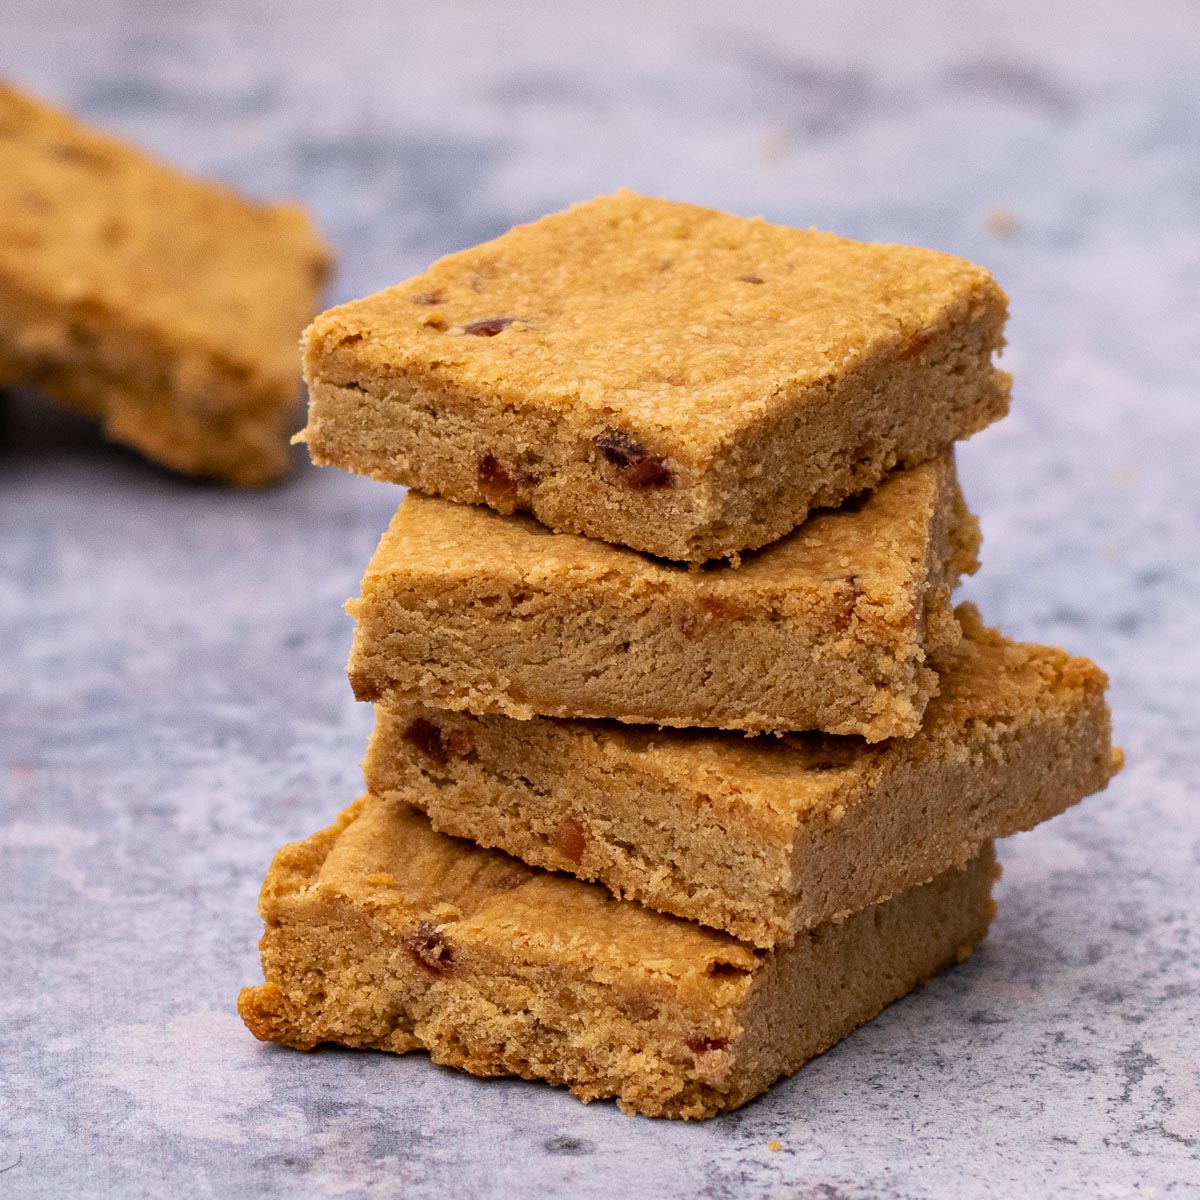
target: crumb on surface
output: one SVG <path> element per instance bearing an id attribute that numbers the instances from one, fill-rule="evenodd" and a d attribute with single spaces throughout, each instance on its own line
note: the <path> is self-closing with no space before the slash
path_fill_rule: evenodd
<path id="1" fill-rule="evenodd" d="M 1013 236 L 1018 228 L 1018 219 L 1015 210 L 1009 206 L 999 205 L 991 208 L 985 218 L 985 226 L 988 233 L 997 238 L 1007 238 Z"/>

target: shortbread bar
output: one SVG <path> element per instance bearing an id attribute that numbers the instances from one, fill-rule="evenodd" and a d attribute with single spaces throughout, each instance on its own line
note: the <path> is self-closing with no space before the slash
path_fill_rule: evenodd
<path id="1" fill-rule="evenodd" d="M 427 810 L 438 830 L 502 849 L 540 867 L 556 868 L 604 884 L 616 894 L 730 933 L 760 947 L 787 944 L 799 931 L 878 902 L 970 859 L 984 841 L 1032 827 L 1104 786 L 1116 768 L 1103 673 L 1090 662 L 1047 647 L 1015 644 L 982 627 L 970 606 L 959 606 L 967 637 L 940 662 L 940 688 L 917 735 L 870 746 L 855 738 L 802 735 L 751 739 L 700 731 L 660 731 L 611 723 L 471 716 L 412 705 L 393 713 L 380 709 L 364 768 L 370 791 Z"/>
<path id="2" fill-rule="evenodd" d="M 0 383 L 33 385 L 62 403 L 98 417 L 106 435 L 173 469 L 243 485 L 262 484 L 283 472 L 299 394 L 296 341 L 313 312 L 330 257 L 301 211 L 289 205 L 256 205 L 211 182 L 192 180 L 0 82 Z"/>
<path id="3" fill-rule="evenodd" d="M 395 708 L 411 703 L 526 719 L 538 715 L 761 731 L 822 730 L 877 739 L 914 734 L 937 681 L 926 656 L 954 645 L 960 636 L 949 595 L 961 572 L 975 569 L 979 528 L 962 501 L 950 454 L 893 474 L 860 502 L 815 515 L 787 537 L 745 558 L 739 569 L 717 564 L 700 572 L 581 536 L 550 533 L 535 521 L 409 493 L 364 574 L 360 597 L 347 606 L 358 622 L 348 673 L 357 697 Z"/>
<path id="4" fill-rule="evenodd" d="M 457 501 L 489 505 L 501 512 L 528 511 L 558 532 L 580 533 L 674 560 L 703 561 L 766 545 L 789 532 L 814 508 L 832 506 L 880 481 L 890 468 L 921 463 L 1005 414 L 1010 382 L 991 362 L 1002 341 L 1007 299 L 986 270 L 959 259 L 917 248 L 861 243 L 623 192 L 577 206 L 436 262 L 423 276 L 319 316 L 306 333 L 304 359 L 311 400 L 306 438 L 313 459 Z"/>
<path id="5" fill-rule="evenodd" d="M 785 951 L 757 952 L 725 935 L 612 898 L 603 888 L 524 866 L 506 856 L 437 834 L 416 810 L 367 797 L 348 809 L 334 826 L 276 854 L 259 905 L 267 928 L 261 946 L 265 983 L 242 991 L 238 1010 L 255 1036 L 306 1050 L 324 1041 L 393 1051 L 428 1050 L 434 1061 L 481 1075 L 513 1074 L 567 1085 L 583 1100 L 614 1096 L 623 1110 L 654 1116 L 701 1118 L 738 1107 L 842 1038 L 937 971 L 964 958 L 983 936 L 993 911 L 989 888 L 996 872 L 990 845 L 966 866 L 849 918 L 805 933 Z"/>

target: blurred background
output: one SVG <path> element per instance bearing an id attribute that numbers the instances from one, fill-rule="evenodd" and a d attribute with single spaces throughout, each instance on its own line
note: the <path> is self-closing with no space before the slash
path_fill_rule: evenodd
<path id="1" fill-rule="evenodd" d="M 980 954 L 737 1115 L 697 1128 L 634 1121 L 531 1084 L 479 1084 L 417 1061 L 324 1052 L 310 1059 L 258 1047 L 232 1013 L 237 986 L 257 980 L 255 894 L 274 848 L 323 824 L 356 794 L 370 713 L 353 702 L 342 672 L 351 626 L 341 610 L 399 498 L 396 489 L 305 464 L 277 489 L 246 495 L 176 478 L 101 440 L 88 424 L 26 394 L 0 396 L 0 917 L 0 1196 L 181 1194 L 486 1196 L 534 1183 L 544 1195 L 826 1196 L 1177 1195 L 1200 1176 L 1200 1079 L 1194 1023 L 1200 972 L 1200 761 L 1200 626 L 1200 11 L 1194 3 L 758 3 L 454 3 L 445 5 L 8 0 L 0 40 L 0 74 L 173 162 L 263 197 L 293 196 L 307 205 L 339 256 L 328 302 L 362 296 L 516 223 L 620 186 L 860 238 L 934 246 L 988 265 L 1011 295 L 1012 416 L 959 451 L 965 491 L 984 528 L 983 571 L 963 589 L 1005 633 L 1090 654 L 1112 673 L 1115 720 L 1130 766 L 1107 792 L 1047 828 L 1006 843 L 998 922 Z"/>

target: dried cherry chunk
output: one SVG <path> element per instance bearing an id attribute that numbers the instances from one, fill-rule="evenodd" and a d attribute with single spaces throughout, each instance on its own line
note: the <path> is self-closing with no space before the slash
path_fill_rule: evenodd
<path id="1" fill-rule="evenodd" d="M 571 861 L 577 864 L 581 862 L 587 843 L 586 831 L 583 825 L 573 817 L 568 817 L 560 823 L 555 835 L 554 844 L 556 849 Z"/>
<path id="2" fill-rule="evenodd" d="M 514 323 L 517 318 L 509 317 L 494 317 L 478 320 L 470 323 L 463 327 L 463 333 L 467 335 L 485 337 L 492 337 L 497 335 Z"/>
<path id="3" fill-rule="evenodd" d="M 718 1051 L 727 1048 L 729 1039 L 721 1038 L 711 1038 L 695 1036 L 686 1040 L 687 1047 L 695 1053 L 702 1053 Z"/>
<path id="4" fill-rule="evenodd" d="M 643 446 L 628 434 L 619 430 L 612 429 L 604 431 L 594 439 L 594 444 L 608 462 L 620 468 L 625 468 L 643 462 L 647 456 L 647 452 Z"/>
<path id="5" fill-rule="evenodd" d="M 670 486 L 673 482 L 673 475 L 661 457 L 651 457 L 637 464 L 624 474 L 624 478 L 631 486 L 641 489 L 650 489 Z"/>
<path id="6" fill-rule="evenodd" d="M 403 737 L 421 753 L 443 766 L 453 757 L 465 757 L 471 750 L 470 739 L 466 733 L 458 729 L 446 730 L 424 717 L 416 717 L 405 729 Z"/>
<path id="7" fill-rule="evenodd" d="M 623 431 L 614 428 L 603 431 L 593 439 L 593 443 L 607 462 L 619 469 L 625 482 L 634 487 L 647 489 L 668 486 L 674 482 L 674 476 L 662 456 L 652 455 L 639 441 Z"/>
<path id="8" fill-rule="evenodd" d="M 906 361 L 920 355 L 933 341 L 933 331 L 924 331 L 916 334 L 901 348 L 896 357 L 898 361 Z"/>
<path id="9" fill-rule="evenodd" d="M 470 754 L 473 748 L 470 736 L 464 731 L 455 729 L 444 732 L 445 741 L 448 747 L 448 751 L 451 756 L 462 758 Z"/>
<path id="10" fill-rule="evenodd" d="M 448 976 L 454 969 L 455 961 L 453 950 L 439 927 L 431 921 L 423 920 L 418 923 L 405 940 L 405 947 L 418 966 L 428 973 L 436 977 Z"/>
<path id="11" fill-rule="evenodd" d="M 518 489 L 514 480 L 493 455 L 487 454 L 478 461 L 477 475 L 480 488 L 487 500 L 494 504 L 511 506 L 516 500 Z"/>

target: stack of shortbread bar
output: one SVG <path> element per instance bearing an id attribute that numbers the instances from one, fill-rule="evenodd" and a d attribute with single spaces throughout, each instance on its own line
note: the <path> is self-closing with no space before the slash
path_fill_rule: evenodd
<path id="1" fill-rule="evenodd" d="M 979 533 L 958 489 L 952 445 L 1005 414 L 1009 380 L 991 361 L 1001 345 L 1006 299 L 985 269 L 924 249 L 864 244 L 623 193 L 584 204 L 440 261 L 421 277 L 318 317 L 305 338 L 313 460 L 411 486 L 363 578 L 349 672 L 357 696 L 380 706 L 365 765 L 368 792 L 325 830 L 278 853 L 262 894 L 264 984 L 242 992 L 240 1012 L 257 1036 L 305 1049 L 323 1042 L 429 1054 L 478 1074 L 536 1076 L 649 1115 L 704 1117 L 738 1106 L 973 949 L 992 916 L 993 839 L 1034 826 L 1106 784 L 1116 767 L 1102 671 L 1057 649 L 1008 642 L 949 599 L 958 577 L 975 568 Z"/>

